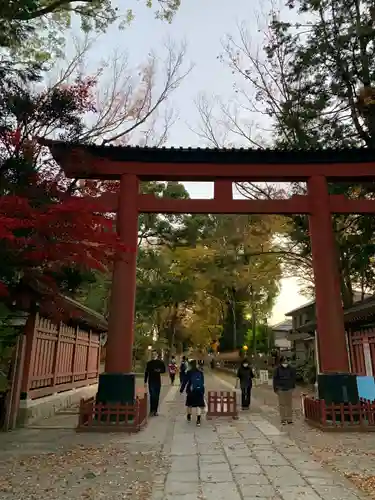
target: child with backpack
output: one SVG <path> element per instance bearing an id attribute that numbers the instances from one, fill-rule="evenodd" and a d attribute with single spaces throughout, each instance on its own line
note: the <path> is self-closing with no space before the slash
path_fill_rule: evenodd
<path id="1" fill-rule="evenodd" d="M 168 370 L 170 378 L 171 384 L 172 385 L 174 385 L 177 369 L 177 367 L 176 360 L 174 356 L 172 356 L 171 361 L 168 366 Z"/>
<path id="2" fill-rule="evenodd" d="M 201 415 L 202 411 L 205 407 L 205 401 L 204 396 L 205 394 L 204 377 L 203 371 L 198 368 L 195 360 L 192 360 L 190 364 L 190 368 L 181 386 L 180 393 L 182 394 L 186 389 L 186 396 L 187 418 L 188 422 L 190 422 L 192 417 L 192 409 L 196 407 L 196 425 L 201 426 Z"/>

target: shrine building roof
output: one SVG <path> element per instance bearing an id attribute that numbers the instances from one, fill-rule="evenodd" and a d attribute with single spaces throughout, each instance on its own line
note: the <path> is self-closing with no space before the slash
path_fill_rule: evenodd
<path id="1" fill-rule="evenodd" d="M 51 146 L 62 152 L 77 148 L 86 150 L 90 155 L 108 159 L 114 161 L 128 162 L 132 161 L 143 162 L 215 163 L 249 163 L 249 161 L 263 163 L 338 163 L 375 162 L 375 149 L 363 148 L 349 148 L 335 149 L 331 148 L 311 149 L 235 148 L 206 148 L 160 147 L 122 146 L 87 144 L 44 139 L 40 141 L 47 146 Z"/>

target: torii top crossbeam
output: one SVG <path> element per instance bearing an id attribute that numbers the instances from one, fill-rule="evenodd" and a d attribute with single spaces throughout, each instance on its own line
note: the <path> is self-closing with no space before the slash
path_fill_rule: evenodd
<path id="1" fill-rule="evenodd" d="M 119 180 L 123 174 L 135 174 L 141 180 L 213 181 L 219 179 L 230 179 L 234 182 L 239 181 L 257 181 L 280 182 L 305 181 L 312 176 L 323 176 L 329 181 L 375 181 L 375 149 L 317 149 L 313 150 L 235 149 L 149 148 L 88 145 L 48 140 L 39 141 L 49 147 L 54 158 L 61 166 L 69 178 Z"/>

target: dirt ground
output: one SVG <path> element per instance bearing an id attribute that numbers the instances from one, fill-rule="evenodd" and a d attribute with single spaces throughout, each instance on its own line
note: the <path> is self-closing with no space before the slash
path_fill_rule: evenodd
<path id="1" fill-rule="evenodd" d="M 56 500 L 101 499 L 114 500 L 136 498 L 140 500 L 149 500 L 152 492 L 152 482 L 165 465 L 162 455 L 165 438 L 168 432 L 168 426 L 165 418 L 161 417 L 155 425 L 138 434 L 132 435 L 117 433 L 106 434 L 98 433 L 76 433 L 74 429 L 77 423 L 78 416 L 73 411 L 61 413 L 32 427 L 0 435 L 0 500 Z M 167 395 L 169 387 L 165 385 L 162 390 L 162 399 Z"/>

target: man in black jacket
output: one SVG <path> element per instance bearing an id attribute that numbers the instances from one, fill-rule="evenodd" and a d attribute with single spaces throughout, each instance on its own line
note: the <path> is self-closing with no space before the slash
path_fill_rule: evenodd
<path id="1" fill-rule="evenodd" d="M 251 400 L 251 393 L 254 376 L 254 373 L 246 357 L 242 362 L 237 372 L 237 377 L 240 383 L 241 393 L 242 410 L 246 410 L 249 409 Z"/>
<path id="2" fill-rule="evenodd" d="M 150 401 L 150 416 L 158 416 L 158 410 L 161 387 L 161 374 L 163 374 L 167 371 L 165 365 L 161 359 L 160 360 L 158 354 L 155 350 L 152 355 L 154 357 L 147 363 L 144 378 L 144 384 L 147 391 L 147 383 Z"/>
<path id="3" fill-rule="evenodd" d="M 281 422 L 283 424 L 292 424 L 293 420 L 292 411 L 292 403 L 293 391 L 296 385 L 296 370 L 291 366 L 286 358 L 282 357 L 280 360 L 280 364 L 275 368 L 273 379 L 273 388 L 278 397 Z"/>

